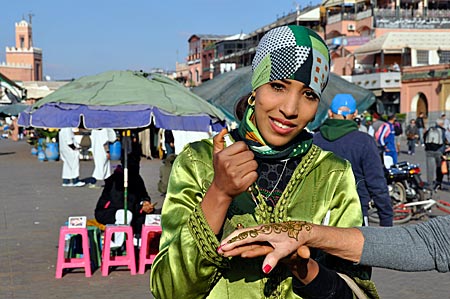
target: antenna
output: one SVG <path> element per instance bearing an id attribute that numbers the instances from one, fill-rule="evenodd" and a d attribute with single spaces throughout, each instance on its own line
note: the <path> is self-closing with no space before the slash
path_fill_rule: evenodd
<path id="1" fill-rule="evenodd" d="M 29 14 L 28 12 L 29 21 L 30 26 L 32 23 L 32 17 L 35 16 L 34 14 L 30 12 Z"/>

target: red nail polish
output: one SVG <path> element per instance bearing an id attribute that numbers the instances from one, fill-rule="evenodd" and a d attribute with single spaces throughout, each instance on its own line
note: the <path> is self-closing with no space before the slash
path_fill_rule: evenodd
<path id="1" fill-rule="evenodd" d="M 224 244 L 220 245 L 217 249 L 217 253 L 222 247 L 226 244 Z"/>
<path id="2" fill-rule="evenodd" d="M 268 264 L 266 264 L 263 269 L 263 271 L 265 274 L 269 273 L 272 269 L 272 267 Z"/>

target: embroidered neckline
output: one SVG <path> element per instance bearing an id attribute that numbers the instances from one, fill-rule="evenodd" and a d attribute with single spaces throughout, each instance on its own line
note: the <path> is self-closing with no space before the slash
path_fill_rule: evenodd
<path id="1" fill-rule="evenodd" d="M 270 206 L 265 202 L 264 198 L 259 190 L 257 184 L 253 184 L 249 191 L 256 205 L 255 214 L 258 223 L 272 223 L 286 221 L 286 211 L 285 207 L 292 192 L 295 191 L 294 189 L 309 171 L 312 167 L 320 152 L 320 148 L 314 145 L 313 144 L 308 152 L 302 159 L 292 175 L 277 204 L 274 208 Z"/>

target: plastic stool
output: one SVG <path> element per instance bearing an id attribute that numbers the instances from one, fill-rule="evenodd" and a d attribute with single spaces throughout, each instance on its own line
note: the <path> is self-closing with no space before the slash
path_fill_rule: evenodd
<path id="1" fill-rule="evenodd" d="M 55 276 L 57 279 L 62 278 L 63 268 L 76 268 L 85 267 L 85 277 L 91 277 L 91 273 L 90 252 L 89 247 L 88 232 L 86 228 L 69 228 L 66 226 L 62 226 L 60 229 L 58 252 L 56 271 L 56 275 Z M 83 258 L 65 258 L 65 236 L 68 234 L 78 234 L 82 236 L 82 240 Z"/>
<path id="2" fill-rule="evenodd" d="M 153 236 L 149 238 L 149 233 L 153 232 L 156 233 L 161 234 L 162 230 L 161 226 L 147 226 L 143 225 L 142 227 L 142 231 L 141 235 L 142 237 L 141 241 L 141 245 L 139 257 L 139 274 L 143 274 L 145 273 L 146 265 L 148 264 L 152 264 L 154 259 L 158 253 L 158 251 L 154 252 L 156 251 L 151 252 L 151 247 L 149 246 L 153 237 Z"/>
<path id="3" fill-rule="evenodd" d="M 104 244 L 102 254 L 102 262 L 101 266 L 102 276 L 107 276 L 109 273 L 109 266 L 128 266 L 132 275 L 136 275 L 136 265 L 134 249 L 133 240 L 133 231 L 131 226 L 127 225 L 107 225 L 105 230 L 104 237 Z M 111 239 L 113 234 L 118 232 L 122 232 L 126 234 L 126 256 L 111 256 Z"/>

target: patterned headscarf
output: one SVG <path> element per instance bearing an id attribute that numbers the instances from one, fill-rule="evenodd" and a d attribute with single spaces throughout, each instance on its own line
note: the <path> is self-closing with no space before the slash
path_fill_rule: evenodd
<path id="1" fill-rule="evenodd" d="M 328 81 L 329 73 L 330 57 L 327 45 L 319 35 L 312 30 L 302 26 L 290 25 L 275 28 L 269 31 L 261 40 L 256 51 L 252 64 L 253 75 L 252 78 L 252 86 L 253 90 L 269 82 L 282 79 L 291 79 L 299 81 L 314 90 L 319 98 Z"/>

